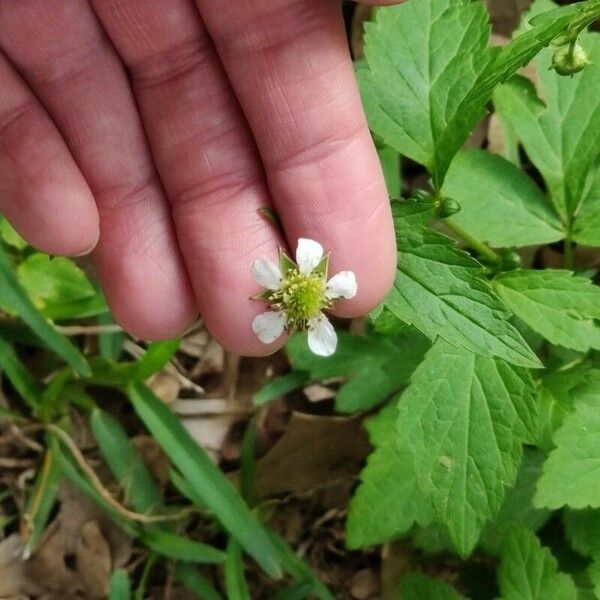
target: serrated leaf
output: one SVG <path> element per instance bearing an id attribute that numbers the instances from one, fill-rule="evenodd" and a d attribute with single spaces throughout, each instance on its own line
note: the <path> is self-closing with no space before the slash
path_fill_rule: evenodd
<path id="1" fill-rule="evenodd" d="M 398 151 L 384 144 L 376 144 L 377 151 L 384 176 L 389 197 L 396 199 L 400 197 L 401 193 L 400 162 L 400 155 Z"/>
<path id="2" fill-rule="evenodd" d="M 71 259 L 60 257 L 50 259 L 47 255 L 39 253 L 33 253 L 17 266 L 17 273 L 20 281 L 24 288 L 32 299 L 43 306 L 47 304 L 51 305 L 77 301 L 94 296 L 96 292 L 84 273 Z"/>
<path id="3" fill-rule="evenodd" d="M 503 158 L 482 150 L 472 150 L 459 153 L 451 165 L 442 190 L 442 194 L 455 200 L 461 205 L 462 210 L 449 219 L 475 237 L 495 247 L 518 247 L 556 242 L 564 237 L 562 224 L 545 196 L 531 179 L 520 169 Z"/>
<path id="4" fill-rule="evenodd" d="M 584 352 L 592 348 L 600 348 L 600 326 L 596 321 L 600 316 L 600 288 L 584 277 L 576 276 L 570 271 L 546 269 L 541 271 L 527 270 L 517 270 L 501 274 L 495 278 L 494 285 L 499 295 L 510 309 L 531 328 L 539 333 L 552 343 Z"/>
<path id="5" fill-rule="evenodd" d="M 398 266 L 394 287 L 384 302 L 384 306 L 401 320 L 413 325 L 432 340 L 439 337 L 456 346 L 484 356 L 501 358 L 516 365 L 528 367 L 539 367 L 541 363 L 519 333 L 508 321 L 510 313 L 496 295 L 488 281 L 484 279 L 482 266 L 469 255 L 458 248 L 450 238 L 425 228 L 402 225 L 399 220 L 396 226 L 397 232 Z"/>
<path id="6" fill-rule="evenodd" d="M 563 506 L 579 509 L 590 507 L 600 509 L 600 479 L 597 474 L 600 470 L 600 414 L 597 403 L 598 395 L 594 394 L 588 398 L 579 398 L 574 412 L 566 417 L 561 427 L 554 436 L 555 449 L 551 452 L 545 464 L 534 501 L 537 506 L 557 509 Z"/>
<path id="7" fill-rule="evenodd" d="M 400 5 L 377 10 L 374 21 L 365 25 L 365 55 L 368 68 L 360 68 L 357 74 L 365 107 L 371 128 L 390 146 L 428 168 L 436 185 L 441 184 L 449 164 L 477 121 L 483 114 L 483 103 L 475 110 L 471 110 L 468 120 L 454 120 L 458 107 L 475 85 L 492 56 L 488 48 L 489 30 L 488 17 L 483 3 L 458 0 L 410 0 Z"/>
<path id="8" fill-rule="evenodd" d="M 576 510 L 566 508 L 562 514 L 566 537 L 573 549 L 574 549 L 583 556 L 591 558 L 600 558 L 600 510 L 596 509 Z"/>
<path id="9" fill-rule="evenodd" d="M 369 409 L 385 400 L 407 382 L 411 374 L 419 363 L 430 344 L 426 338 L 417 331 L 413 330 L 394 336 L 388 336 L 370 332 L 366 336 L 355 335 L 342 331 L 338 332 L 338 346 L 335 354 L 329 358 L 318 357 L 309 350 L 306 341 L 306 334 L 300 334 L 291 338 L 286 345 L 286 352 L 295 370 L 308 372 L 311 380 L 318 380 L 342 377 L 348 377 L 349 381 L 343 384 L 336 395 L 336 409 L 341 412 L 349 413 Z"/>
<path id="10" fill-rule="evenodd" d="M 515 529 L 508 537 L 503 546 L 498 574 L 498 578 L 502 600 L 577 600 L 577 590 L 573 581 L 568 575 L 559 572 L 556 560 L 552 555 L 549 549 L 542 546 L 535 534 L 526 529 Z"/>
<path id="11" fill-rule="evenodd" d="M 555 433 L 561 426 L 567 416 L 573 412 L 576 402 L 585 400 L 591 396 L 600 395 L 600 371 L 592 367 L 590 362 L 580 362 L 568 368 L 563 367 L 559 370 L 547 373 L 540 380 L 538 403 L 539 411 L 539 430 L 536 445 L 551 451 L 554 447 L 553 438 Z"/>
<path id="12" fill-rule="evenodd" d="M 596 85 L 600 74 L 600 37 L 597 33 L 581 36 L 581 42 L 588 52 L 591 62 L 582 72 L 570 78 L 560 76 L 548 67 L 551 63 L 552 48 L 542 51 L 535 62 L 544 100 L 540 100 L 532 83 L 522 77 L 516 77 L 496 91 L 494 98 L 496 108 L 514 128 L 528 155 L 539 170 L 547 186 L 555 208 L 567 223 L 585 203 L 600 164 L 598 149 L 600 145 L 600 96 Z"/>
<path id="13" fill-rule="evenodd" d="M 533 503 L 533 497 L 536 490 L 536 486 L 542 471 L 542 466 L 545 459 L 545 453 L 537 449 L 526 447 L 514 487 L 507 492 L 503 505 L 494 520 L 487 525 L 482 536 L 480 546 L 487 553 L 495 555 L 499 553 L 506 536 L 518 526 L 524 527 L 536 532 L 547 520 L 551 514 L 549 510 L 534 508 Z"/>
<path id="14" fill-rule="evenodd" d="M 535 389 L 529 373 L 500 360 L 488 359 L 454 347 L 440 340 L 433 347 L 411 378 L 411 384 L 400 398 L 397 428 L 397 451 L 409 457 L 420 488 L 433 505 L 438 521 L 446 525 L 453 543 L 462 555 L 468 555 L 475 546 L 486 523 L 498 513 L 504 499 L 507 488 L 513 485 L 521 459 L 523 443 L 536 429 Z"/>
<path id="15" fill-rule="evenodd" d="M 448 584 L 439 580 L 431 578 L 419 573 L 414 573 L 403 577 L 398 588 L 398 593 L 396 597 L 399 600 L 462 600 L 464 597 Z"/>
<path id="16" fill-rule="evenodd" d="M 403 535 L 416 523 L 426 525 L 432 521 L 434 516 L 431 508 L 418 489 L 416 477 L 409 460 L 410 456 L 400 452 L 396 444 L 397 402 L 392 402 L 366 423 L 370 439 L 375 448 L 368 458 L 367 464 L 360 476 L 361 483 L 352 497 L 346 525 L 347 542 L 348 548 L 357 548 L 387 542 Z"/>
<path id="17" fill-rule="evenodd" d="M 9 262 L 1 243 L 0 244 L 0 305 L 14 311 L 31 329 L 43 343 L 66 361 L 81 375 L 90 375 L 90 369 L 85 358 L 68 339 L 51 326 L 41 314 L 27 295 L 18 281 L 12 267 Z"/>

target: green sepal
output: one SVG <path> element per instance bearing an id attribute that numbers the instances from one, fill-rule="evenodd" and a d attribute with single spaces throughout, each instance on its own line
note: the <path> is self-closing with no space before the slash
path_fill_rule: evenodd
<path id="1" fill-rule="evenodd" d="M 289 272 L 294 270 L 298 268 L 295 262 L 288 256 L 287 256 L 282 248 L 279 248 L 279 267 L 282 274 L 285 279 Z"/>
<path id="2" fill-rule="evenodd" d="M 268 289 L 264 289 L 259 293 L 250 297 L 252 300 L 269 301 L 273 290 Z"/>
<path id="3" fill-rule="evenodd" d="M 325 281 L 327 278 L 330 253 L 326 253 L 313 271 L 313 273 L 321 276 Z"/>

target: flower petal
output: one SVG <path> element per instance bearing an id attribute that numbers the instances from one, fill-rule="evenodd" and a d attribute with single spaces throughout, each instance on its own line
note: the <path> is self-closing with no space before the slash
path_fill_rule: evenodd
<path id="1" fill-rule="evenodd" d="M 308 333 L 308 343 L 309 347 L 314 354 L 321 356 L 330 356 L 335 352 L 337 345 L 337 335 L 333 326 L 325 315 L 322 313 L 310 323 Z"/>
<path id="2" fill-rule="evenodd" d="M 326 291 L 326 296 L 331 299 L 341 298 L 350 299 L 356 296 L 357 290 L 357 283 L 355 274 L 351 271 L 341 271 L 335 275 L 327 282 Z"/>
<path id="3" fill-rule="evenodd" d="M 300 273 L 305 274 L 311 273 L 317 266 L 323 256 L 323 247 L 316 241 L 304 238 L 299 238 L 296 253 L 296 260 Z"/>
<path id="4" fill-rule="evenodd" d="M 252 324 L 252 329 L 262 343 L 270 344 L 280 337 L 284 330 L 286 319 L 284 313 L 273 311 L 267 311 L 255 317 Z"/>
<path id="5" fill-rule="evenodd" d="M 264 259 L 259 259 L 252 263 L 251 270 L 254 277 L 259 284 L 265 288 L 275 290 L 279 288 L 283 278 L 279 267 L 271 261 Z"/>

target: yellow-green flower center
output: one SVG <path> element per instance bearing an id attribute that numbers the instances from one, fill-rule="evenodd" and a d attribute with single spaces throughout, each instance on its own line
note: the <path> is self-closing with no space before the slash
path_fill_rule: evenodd
<path id="1" fill-rule="evenodd" d="M 325 297 L 326 283 L 322 274 L 313 273 L 306 275 L 300 273 L 296 268 L 288 271 L 280 288 L 272 292 L 269 297 L 272 308 L 282 311 L 286 316 L 288 331 L 299 331 L 307 329 L 309 321 L 317 316 L 324 309 L 331 308 L 331 301 Z"/>

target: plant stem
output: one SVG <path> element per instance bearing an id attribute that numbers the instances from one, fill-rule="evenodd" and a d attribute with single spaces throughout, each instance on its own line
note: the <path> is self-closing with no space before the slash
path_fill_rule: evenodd
<path id="1" fill-rule="evenodd" d="M 494 264 L 499 264 L 502 258 L 487 245 L 472 236 L 462 228 L 450 221 L 444 221 L 444 224 L 452 230 L 456 234 L 471 248 L 483 257 L 484 257 L 490 262 Z"/>
<path id="2" fill-rule="evenodd" d="M 157 558 L 156 554 L 151 553 L 148 557 L 144 566 L 143 572 L 142 572 L 139 583 L 134 596 L 134 600 L 144 600 L 148 579 L 152 568 Z"/>
<path id="3" fill-rule="evenodd" d="M 564 249 L 563 264 L 566 269 L 573 270 L 574 266 L 574 247 L 571 230 L 571 227 L 569 227 L 565 238 L 564 245 Z"/>

